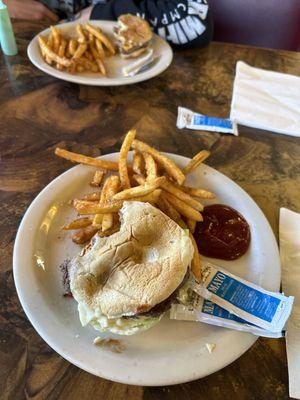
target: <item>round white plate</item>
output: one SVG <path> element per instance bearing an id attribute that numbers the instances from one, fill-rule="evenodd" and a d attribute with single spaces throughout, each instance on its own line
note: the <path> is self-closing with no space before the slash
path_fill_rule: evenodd
<path id="1" fill-rule="evenodd" d="M 47 64 L 42 57 L 38 43 L 38 35 L 47 36 L 50 32 L 50 27 L 41 32 L 33 38 L 28 47 L 28 57 L 35 66 L 44 72 L 55 77 L 63 80 L 81 84 L 97 86 L 115 86 L 131 84 L 147 80 L 156 76 L 163 72 L 171 64 L 173 56 L 172 50 L 168 43 L 158 36 L 154 34 L 152 47 L 154 51 L 154 62 L 149 69 L 142 72 L 133 77 L 124 77 L 122 74 L 122 68 L 135 60 L 133 59 L 125 60 L 118 54 L 112 57 L 106 57 L 105 64 L 107 71 L 107 77 L 103 77 L 96 73 L 88 72 L 71 74 L 66 71 L 61 71 Z M 92 20 L 91 24 L 101 27 L 104 33 L 114 41 L 113 36 L 113 27 L 116 26 L 116 22 L 110 21 L 100 21 Z M 78 22 L 74 21 L 58 25 L 58 29 L 63 31 L 67 36 L 76 37 L 76 32 L 75 28 Z"/>
<path id="2" fill-rule="evenodd" d="M 143 385 L 165 385 L 181 383 L 203 377 L 222 368 L 238 358 L 254 343 L 257 338 L 249 334 L 194 322 L 172 321 L 166 318 L 153 328 L 140 334 L 127 337 L 119 337 L 125 346 L 125 351 L 120 354 L 113 353 L 107 349 L 94 346 L 93 339 L 100 334 L 91 327 L 82 327 L 79 321 L 76 304 L 73 299 L 63 297 L 62 281 L 59 266 L 64 259 L 78 253 L 80 248 L 72 243 L 69 234 L 60 230 L 61 226 L 75 217 L 75 213 L 68 204 L 69 199 L 94 191 L 87 185 L 93 175 L 94 168 L 80 165 L 72 168 L 55 179 L 37 196 L 27 211 L 18 230 L 14 251 L 13 266 L 15 283 L 21 303 L 29 319 L 36 330 L 53 349 L 70 362 L 91 373 L 111 380 L 128 384 Z M 214 202 L 230 205 L 242 213 L 250 225 L 252 238 L 250 248 L 242 258 L 229 262 L 215 260 L 216 264 L 222 265 L 230 271 L 239 275 L 270 290 L 279 290 L 280 280 L 280 269 L 278 247 L 272 231 L 265 217 L 257 205 L 241 188 L 228 178 L 215 170 L 202 164 L 188 179 L 189 184 L 214 191 L 218 197 Z M 181 167 L 185 166 L 190 159 L 184 157 L 168 154 Z M 100 158 L 114 161 L 118 161 L 118 152 Z M 207 353 L 206 343 L 215 343 L 216 347 L 212 354 Z"/>

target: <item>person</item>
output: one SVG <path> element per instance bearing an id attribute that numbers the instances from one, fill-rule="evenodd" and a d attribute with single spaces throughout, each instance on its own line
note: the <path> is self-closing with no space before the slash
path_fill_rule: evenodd
<path id="1" fill-rule="evenodd" d="M 12 18 L 33 19 L 42 19 L 47 18 L 54 22 L 65 18 L 69 20 L 78 19 L 83 21 L 88 19 L 103 20 L 116 20 L 122 14 L 130 13 L 145 18 L 151 26 L 153 31 L 169 42 L 173 47 L 182 48 L 204 47 L 212 40 L 213 30 L 213 26 L 211 12 L 207 0 L 45 0 L 41 1 L 33 0 L 5 0 L 10 14 Z"/>
<path id="2" fill-rule="evenodd" d="M 205 47 L 212 39 L 213 30 L 211 14 L 207 0 L 125 0 L 111 0 L 106 3 L 101 3 L 97 4 L 92 8 L 90 18 L 104 20 L 115 20 L 122 14 L 130 13 L 145 18 L 149 23 L 153 29 L 153 31 L 169 42 L 174 47 L 186 48 L 187 47 Z"/>

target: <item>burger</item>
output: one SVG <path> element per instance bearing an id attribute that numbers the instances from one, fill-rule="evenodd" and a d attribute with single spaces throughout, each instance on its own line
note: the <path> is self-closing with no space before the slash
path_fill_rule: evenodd
<path id="1" fill-rule="evenodd" d="M 78 304 L 78 309 L 80 320 L 83 326 L 90 324 L 96 329 L 103 332 L 109 332 L 122 335 L 130 335 L 149 329 L 157 323 L 175 300 L 179 289 L 184 283 L 189 273 L 189 268 L 193 255 L 193 246 L 187 232 L 162 212 L 150 204 L 133 201 L 126 201 L 120 211 L 121 226 L 119 231 L 108 237 L 101 238 L 96 235 L 88 247 L 83 250 L 80 254 L 71 260 L 68 266 L 68 274 L 71 292 Z"/>
<path id="2" fill-rule="evenodd" d="M 114 33 L 120 53 L 123 58 L 134 58 L 138 57 L 147 51 L 150 45 L 152 38 L 152 32 L 150 26 L 147 21 L 139 17 L 129 14 L 123 14 L 118 19 L 118 26 L 114 29 Z"/>

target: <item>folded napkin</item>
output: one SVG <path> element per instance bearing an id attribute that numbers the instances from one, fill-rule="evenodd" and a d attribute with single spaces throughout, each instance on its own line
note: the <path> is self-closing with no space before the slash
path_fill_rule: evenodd
<path id="1" fill-rule="evenodd" d="M 236 66 L 236 74 L 234 82 L 230 119 L 242 125 L 267 130 L 278 133 L 300 137 L 300 77 L 261 69 L 252 67 L 243 62 L 239 61 Z"/>
<path id="2" fill-rule="evenodd" d="M 288 363 L 289 383 L 289 393 L 292 398 L 300 399 L 300 214 L 281 207 L 280 212 L 279 236 L 280 240 L 280 251 L 282 267 L 282 288 L 285 295 L 294 295 L 295 297 L 292 313 L 288 322 L 286 337 L 286 342 Z"/>

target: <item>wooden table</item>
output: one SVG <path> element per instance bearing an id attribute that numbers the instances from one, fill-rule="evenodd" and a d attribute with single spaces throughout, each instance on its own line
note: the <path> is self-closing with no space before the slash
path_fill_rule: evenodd
<path id="1" fill-rule="evenodd" d="M 39 71 L 31 64 L 26 55 L 27 42 L 44 26 L 40 23 L 18 22 L 14 26 L 20 51 L 19 56 L 0 59 L 0 149 L 1 153 L 0 182 L 1 196 L 0 219 L 0 279 L 0 399 L 101 399 L 164 400 L 183 399 L 223 400 L 230 399 L 288 399 L 287 365 L 284 340 L 259 339 L 249 351 L 228 367 L 204 379 L 172 387 L 146 388 L 123 385 L 95 377 L 70 364 L 54 352 L 36 333 L 27 319 L 17 298 L 12 275 L 12 255 L 15 235 L 24 212 L 40 190 L 59 174 L 70 167 L 69 163 L 55 157 L 53 151 L 57 145 L 95 156 L 117 151 L 125 132 L 134 125 L 138 126 L 139 137 L 160 149 L 190 157 L 202 148 L 211 149 L 212 155 L 208 163 L 235 181 L 249 193 L 263 210 L 277 236 L 279 207 L 284 206 L 300 211 L 300 139 L 241 127 L 239 137 L 215 133 L 177 130 L 175 124 L 178 105 L 185 106 L 209 115 L 228 117 L 236 61 L 242 60 L 258 67 L 300 75 L 300 54 L 219 43 L 213 43 L 203 50 L 177 52 L 170 68 L 159 77 L 138 85 L 112 88 L 85 87 L 57 80 Z"/>

